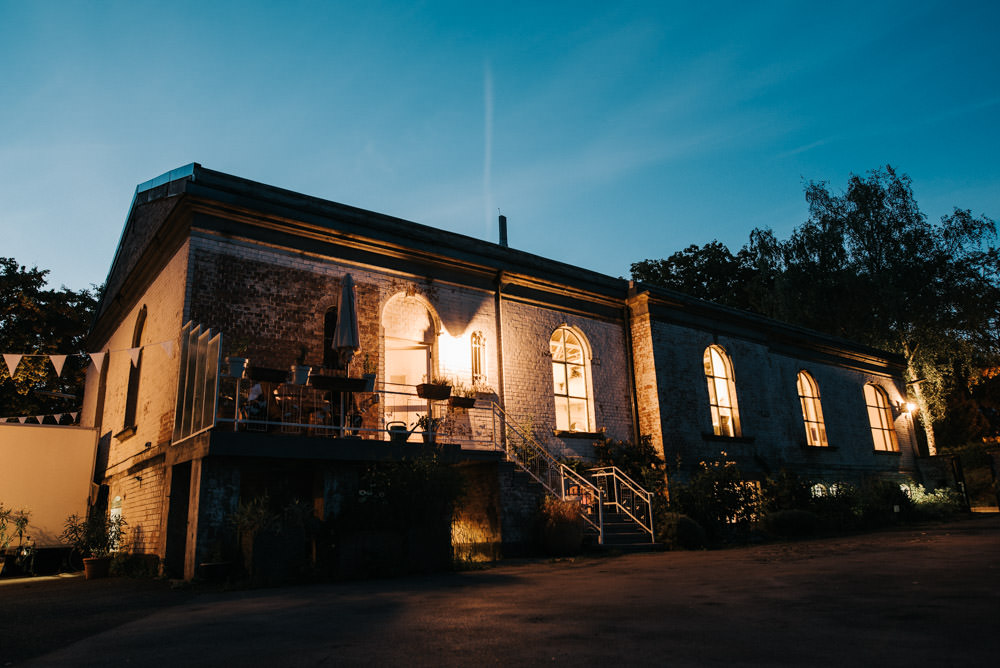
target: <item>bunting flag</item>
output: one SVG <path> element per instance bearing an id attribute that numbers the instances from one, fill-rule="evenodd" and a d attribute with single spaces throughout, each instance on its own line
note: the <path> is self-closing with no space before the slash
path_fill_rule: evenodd
<path id="1" fill-rule="evenodd" d="M 78 412 L 71 412 L 70 415 L 73 421 L 76 422 L 77 418 L 79 414 Z"/>
<path id="2" fill-rule="evenodd" d="M 22 416 L 18 418 L 20 424 L 24 424 L 27 419 L 27 417 L 26 416 Z"/>
<path id="3" fill-rule="evenodd" d="M 107 353 L 105 350 L 105 352 L 89 353 L 90 358 L 96 369 L 99 374 L 102 369 L 104 360 Z"/>
<path id="4" fill-rule="evenodd" d="M 128 352 L 131 358 L 132 366 L 138 368 L 139 364 L 139 357 L 143 348 L 141 346 L 128 349 Z"/>
<path id="5" fill-rule="evenodd" d="M 173 359 L 175 351 L 175 342 L 172 340 L 162 341 L 160 345 L 169 359 Z"/>
<path id="6" fill-rule="evenodd" d="M 74 425 L 79 415 L 79 411 L 64 413 L 57 413 L 45 415 L 0 417 L 0 424 L 5 424 L 15 420 L 21 424 L 27 424 L 27 421 L 33 418 L 40 424 L 44 424 L 45 420 L 50 417 L 53 419 L 56 425 L 60 425 L 64 417 L 69 417 Z"/>
<path id="7" fill-rule="evenodd" d="M 44 421 L 45 415 L 36 415 L 35 417 L 39 424 L 42 424 Z"/>
<path id="8" fill-rule="evenodd" d="M 17 368 L 23 355 L 19 354 L 3 354 L 3 357 L 8 369 L 11 378 L 13 378 Z"/>
<path id="9" fill-rule="evenodd" d="M 57 377 L 61 377 L 61 375 L 65 362 L 67 358 L 67 355 L 49 355 L 50 362 L 51 362 L 56 372 Z"/>

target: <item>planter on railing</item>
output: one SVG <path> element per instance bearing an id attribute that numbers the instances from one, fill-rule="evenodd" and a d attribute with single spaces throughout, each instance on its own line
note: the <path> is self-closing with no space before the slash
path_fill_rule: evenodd
<path id="1" fill-rule="evenodd" d="M 374 380 L 370 381 L 365 378 L 355 378 L 335 376 L 317 375 L 314 374 L 308 377 L 308 385 L 321 390 L 328 390 L 342 392 L 361 392 L 372 391 L 366 388 L 374 386 Z"/>
<path id="2" fill-rule="evenodd" d="M 472 397 L 450 396 L 448 400 L 451 407 L 458 408 L 473 408 L 476 402 L 476 398 Z"/>
<path id="3" fill-rule="evenodd" d="M 425 383 L 416 386 L 417 395 L 421 398 L 432 400 L 446 400 L 450 396 L 452 387 L 448 385 Z"/>

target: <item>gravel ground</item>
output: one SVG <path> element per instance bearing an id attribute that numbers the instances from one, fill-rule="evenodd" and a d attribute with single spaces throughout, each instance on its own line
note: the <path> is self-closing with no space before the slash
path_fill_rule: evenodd
<path id="1" fill-rule="evenodd" d="M 506 562 L 480 571 L 374 581 L 239 591 L 192 587 L 172 588 L 170 582 L 120 579 L 86 581 L 79 577 L 14 581 L 0 578 L 0 666 L 206 665 L 442 665 L 497 664 L 741 666 L 799 665 L 832 666 L 995 665 L 1000 651 L 1000 515 L 992 514 L 871 534 L 764 545 L 720 551 L 649 553 L 549 561 Z"/>

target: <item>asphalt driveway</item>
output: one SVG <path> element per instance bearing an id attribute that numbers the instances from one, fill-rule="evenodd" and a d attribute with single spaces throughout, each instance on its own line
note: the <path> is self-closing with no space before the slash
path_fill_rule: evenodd
<path id="1" fill-rule="evenodd" d="M 713 552 L 673 552 L 506 564 L 485 570 L 415 578 L 231 592 L 169 588 L 167 582 L 65 579 L 0 585 L 0 665 L 61 666 L 149 665 L 158 666 L 484 665 L 831 666 L 996 665 L 1000 651 L 1000 515 L 992 514 L 952 522 L 849 537 L 767 545 Z"/>

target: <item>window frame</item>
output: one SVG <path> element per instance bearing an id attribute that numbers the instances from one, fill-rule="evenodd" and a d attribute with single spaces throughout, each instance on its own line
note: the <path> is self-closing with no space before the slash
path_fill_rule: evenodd
<path id="1" fill-rule="evenodd" d="M 714 435 L 725 438 L 742 438 L 743 436 L 734 377 L 732 361 L 725 349 L 715 343 L 705 349 L 703 356 L 703 367 L 708 388 L 708 397 Z M 724 389 L 728 401 L 724 404 L 720 402 L 719 393 L 720 389 Z M 713 354 L 720 360 L 722 368 L 717 370 Z M 723 418 L 728 418 L 728 431 L 725 427 Z M 720 370 L 722 375 L 717 374 Z"/>
<path id="2" fill-rule="evenodd" d="M 594 433 L 594 417 L 591 382 L 590 353 L 589 344 L 581 331 L 567 325 L 561 325 L 552 332 L 549 339 L 549 353 L 552 359 L 552 389 L 556 431 L 570 433 Z M 567 361 L 565 352 L 568 336 L 573 337 L 579 347 L 580 362 Z M 578 408 L 581 402 L 585 408 L 585 423 L 581 429 L 578 420 L 574 421 L 574 403 Z M 562 359 L 557 359 L 554 344 L 561 344 L 563 350 Z M 583 377 L 577 380 L 571 375 L 571 369 L 578 369 Z M 561 376 L 566 392 L 558 392 L 558 380 Z M 574 388 L 582 388 L 582 393 L 574 392 Z M 558 336 L 560 341 L 556 342 Z"/>
<path id="3" fill-rule="evenodd" d="M 473 386 L 480 385 L 485 386 L 488 382 L 487 368 L 486 341 L 485 333 L 478 330 L 473 332 L 470 338 L 471 360 L 470 371 L 470 375 Z"/>
<path id="4" fill-rule="evenodd" d="M 810 447 L 829 447 L 829 443 L 822 409 L 820 391 L 815 379 L 807 370 L 800 370 L 797 375 L 797 387 L 806 435 L 806 444 Z"/>
<path id="5" fill-rule="evenodd" d="M 866 383 L 864 387 L 864 394 L 867 413 L 872 434 L 874 450 L 878 452 L 899 452 L 898 438 L 896 433 L 888 394 L 885 389 L 875 383 Z"/>

